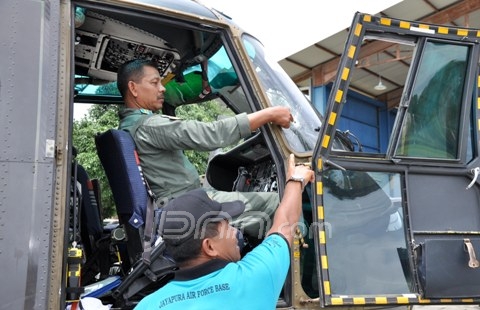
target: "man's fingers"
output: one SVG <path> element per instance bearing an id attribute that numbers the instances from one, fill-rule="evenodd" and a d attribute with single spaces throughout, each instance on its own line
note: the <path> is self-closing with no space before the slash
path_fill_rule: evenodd
<path id="1" fill-rule="evenodd" d="M 315 180 L 315 176 L 313 170 L 312 170 L 310 174 L 310 182 L 314 182 Z"/>

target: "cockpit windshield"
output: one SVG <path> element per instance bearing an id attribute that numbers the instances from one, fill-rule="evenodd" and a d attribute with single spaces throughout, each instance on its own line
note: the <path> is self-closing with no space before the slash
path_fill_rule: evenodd
<path id="1" fill-rule="evenodd" d="M 243 39 L 249 56 L 264 88 L 267 96 L 273 106 L 287 106 L 291 109 L 294 120 L 289 129 L 283 129 L 287 141 L 294 151 L 301 153 L 312 151 L 317 140 L 321 124 L 321 120 L 318 113 L 303 94 L 279 65 L 278 63 L 269 60 L 264 54 L 263 46 L 257 40 L 250 36 L 244 34 Z"/>

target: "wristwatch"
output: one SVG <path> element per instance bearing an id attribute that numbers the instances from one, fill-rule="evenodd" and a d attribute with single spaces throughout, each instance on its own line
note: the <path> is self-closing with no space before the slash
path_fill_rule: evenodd
<path id="1" fill-rule="evenodd" d="M 301 184 L 301 189 L 303 192 L 305 184 L 305 180 L 304 177 L 296 175 L 292 175 L 286 182 L 285 184 L 287 184 L 292 181 L 293 182 L 300 182 Z"/>

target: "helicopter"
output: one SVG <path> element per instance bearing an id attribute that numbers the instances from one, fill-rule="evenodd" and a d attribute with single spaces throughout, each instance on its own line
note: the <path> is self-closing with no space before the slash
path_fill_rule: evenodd
<path id="1" fill-rule="evenodd" d="M 138 172 L 121 177 L 111 165 L 121 153 L 104 139 L 117 139 L 115 129 L 85 139 L 95 139 L 99 157 L 112 187 L 119 223 L 104 231 L 95 186 L 78 166 L 72 141 L 73 115 L 75 104 L 118 105 L 123 101 L 114 87 L 119 66 L 126 61 L 137 58 L 155 61 L 167 91 L 163 113 L 172 116 L 183 106 L 214 102 L 234 114 L 251 113 L 270 106 L 289 106 L 295 120 L 289 129 L 266 125 L 235 147 L 212 155 L 207 167 L 205 184 L 221 190 L 284 192 L 285 165 L 289 153 L 315 170 L 315 182 L 304 191 L 303 221 L 291 250 L 291 266 L 276 309 L 363 308 L 433 304 L 477 304 L 480 298 L 477 252 L 479 246 L 478 175 L 478 30 L 355 14 L 334 81 L 330 85 L 325 115 L 321 115 L 276 62 L 269 60 L 260 41 L 232 21 L 229 17 L 194 0 L 17 2 L 8 0 L 1 10 L 2 17 L 39 25 L 2 33 L 3 50 L 0 96 L 2 114 L 4 150 L 2 160 L 4 186 L 1 192 L 2 309 L 60 309 L 76 307 L 82 298 L 93 297 L 115 309 L 132 309 L 142 297 L 167 283 L 177 266 L 164 255 L 162 242 L 145 245 L 145 234 L 156 223 L 146 214 L 153 201 Z M 397 96 L 388 99 L 388 125 L 373 140 L 382 141 L 381 146 L 371 145 L 358 134 L 369 129 L 351 125 L 351 109 L 358 83 L 363 83 L 362 67 L 379 66 L 400 72 Z M 134 209 L 114 184 L 119 179 L 124 189 L 133 184 L 143 184 L 130 194 L 142 203 Z M 372 63 L 362 51 L 383 48 L 389 56 Z M 366 111 L 356 117 L 370 117 Z"/>

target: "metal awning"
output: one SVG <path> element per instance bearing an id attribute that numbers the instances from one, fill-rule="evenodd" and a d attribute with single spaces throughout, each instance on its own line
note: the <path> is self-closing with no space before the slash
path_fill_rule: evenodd
<path id="1" fill-rule="evenodd" d="M 332 81 L 336 74 L 340 55 L 343 51 L 348 29 L 344 29 L 335 34 L 279 61 L 279 63 L 291 78 L 296 82 L 299 87 L 325 85 Z M 383 17 L 392 18 L 461 27 L 480 28 L 480 0 L 405 0 L 375 15 Z M 397 46 L 390 44 L 381 45 L 377 42 L 363 51 L 358 64 L 366 75 L 370 75 L 370 79 L 366 78 L 367 82 L 354 85 L 358 91 L 372 97 L 387 96 L 392 92 L 402 89 L 403 85 L 398 84 L 399 79 L 395 74 L 402 71 L 402 67 L 409 66 L 409 60 L 402 57 L 402 52 Z M 380 80 L 387 88 L 383 90 L 372 90 L 372 79 Z M 371 66 L 380 62 L 382 66 Z M 381 72 L 377 71 L 381 68 Z"/>

